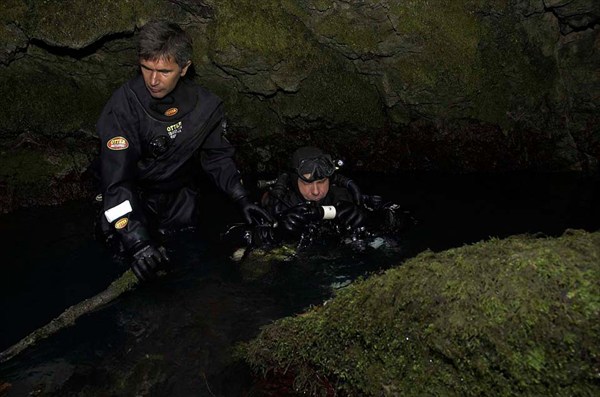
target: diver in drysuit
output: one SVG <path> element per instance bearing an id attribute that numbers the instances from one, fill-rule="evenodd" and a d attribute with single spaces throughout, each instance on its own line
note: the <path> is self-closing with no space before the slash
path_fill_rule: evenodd
<path id="1" fill-rule="evenodd" d="M 330 155 L 315 147 L 301 147 L 292 154 L 290 165 L 290 170 L 281 174 L 276 181 L 270 182 L 270 190 L 263 195 L 261 204 L 276 221 L 276 227 L 265 226 L 256 226 L 251 233 L 247 234 L 246 240 L 254 246 L 274 245 L 283 242 L 298 241 L 298 247 L 310 245 L 317 236 L 327 235 L 350 236 L 354 239 L 368 237 L 375 226 L 380 230 L 396 225 L 403 214 L 398 205 L 383 201 L 382 197 L 364 195 L 354 181 L 337 172 L 337 165 Z"/>
<path id="2" fill-rule="evenodd" d="M 248 224 L 268 224 L 273 220 L 266 211 L 249 200 L 249 194 L 242 184 L 239 172 L 233 160 L 234 149 L 224 136 L 226 126 L 222 101 L 210 92 L 184 77 L 191 65 L 192 45 L 190 37 L 176 24 L 156 20 L 145 25 L 139 33 L 138 57 L 141 73 L 116 90 L 106 105 L 96 126 L 101 142 L 99 169 L 103 209 L 99 224 L 106 238 L 117 239 L 120 248 L 130 260 L 132 270 L 141 281 L 151 278 L 160 266 L 169 261 L 159 235 L 195 226 L 198 212 L 196 178 L 203 170 L 217 186 L 239 205 Z"/>

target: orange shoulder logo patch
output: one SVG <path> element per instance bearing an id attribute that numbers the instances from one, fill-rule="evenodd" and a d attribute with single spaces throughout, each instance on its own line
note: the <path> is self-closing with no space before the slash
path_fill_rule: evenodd
<path id="1" fill-rule="evenodd" d="M 107 145 L 108 149 L 116 151 L 123 150 L 127 149 L 129 146 L 127 139 L 121 136 L 116 136 L 118 137 L 111 138 L 107 143 Z"/>
<path id="2" fill-rule="evenodd" d="M 128 218 L 122 218 L 115 222 L 115 229 L 123 229 L 128 223 Z"/>
<path id="3" fill-rule="evenodd" d="M 177 114 L 178 112 L 178 108 L 173 107 L 168 109 L 164 112 L 164 115 L 168 117 L 171 117 Z"/>

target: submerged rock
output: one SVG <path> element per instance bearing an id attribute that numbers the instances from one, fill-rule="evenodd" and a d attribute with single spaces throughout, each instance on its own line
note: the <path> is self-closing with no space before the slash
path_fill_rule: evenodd
<path id="1" fill-rule="evenodd" d="M 560 238 L 538 238 L 531 236 L 516 236 L 501 240 L 495 239 L 438 253 L 424 252 L 401 266 L 353 284 L 339 291 L 335 298 L 296 317 L 282 319 L 264 328 L 256 339 L 241 346 L 242 355 L 251 366 L 274 379 L 286 379 L 298 391 L 313 394 L 331 392 L 333 388 L 344 394 L 355 395 L 533 396 L 545 395 L 568 396 L 599 395 L 600 386 L 600 232 L 591 233 L 569 230 Z"/>
<path id="2" fill-rule="evenodd" d="M 272 269 L 279 264 L 293 260 L 297 252 L 294 246 L 288 245 L 282 245 L 271 249 L 257 249 L 251 250 L 248 248 L 242 248 L 239 250 L 243 250 L 243 258 L 238 259 L 241 261 L 240 268 L 242 276 L 245 280 L 257 280 L 274 270 Z"/>

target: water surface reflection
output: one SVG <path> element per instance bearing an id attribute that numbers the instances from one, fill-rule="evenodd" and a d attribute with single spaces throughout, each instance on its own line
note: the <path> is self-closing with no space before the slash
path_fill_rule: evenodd
<path id="1" fill-rule="evenodd" d="M 289 261 L 271 267 L 259 274 L 250 274 L 228 258 L 231 247 L 220 243 L 217 233 L 236 220 L 236 209 L 215 192 L 205 196 L 204 224 L 200 232 L 182 234 L 171 243 L 175 265 L 167 276 L 125 295 L 105 309 L 80 319 L 76 325 L 52 337 L 0 367 L 0 383 L 7 382 L 12 385 L 6 396 L 66 396 L 70 395 L 103 396 L 109 395 L 234 396 L 260 394 L 248 369 L 231 355 L 235 343 L 254 337 L 263 325 L 281 317 L 300 312 L 308 306 L 321 303 L 349 281 L 399 264 L 405 259 L 425 249 L 440 250 L 497 236 L 525 233 L 559 235 L 567 228 L 599 229 L 598 181 L 575 174 L 446 176 L 429 174 L 396 176 L 368 175 L 357 176 L 365 192 L 380 194 L 410 210 L 419 223 L 399 238 L 394 250 L 358 252 L 342 245 L 310 248 Z M 100 291 L 123 271 L 93 239 L 92 227 L 95 210 L 91 202 L 71 203 L 60 207 L 23 210 L 1 217 L 2 251 L 6 254 L 0 269 L 0 349 L 4 349 L 36 328 L 45 324 L 67 307 Z"/>

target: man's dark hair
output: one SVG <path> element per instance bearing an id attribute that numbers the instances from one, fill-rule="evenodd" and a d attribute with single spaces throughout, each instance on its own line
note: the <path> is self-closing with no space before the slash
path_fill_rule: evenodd
<path id="1" fill-rule="evenodd" d="M 187 62 L 191 59 L 193 50 L 191 37 L 178 25 L 175 23 L 164 21 L 151 21 L 144 25 L 140 30 L 138 44 L 138 55 L 140 59 L 148 60 L 165 59 L 173 59 L 180 67 L 184 67 Z"/>

